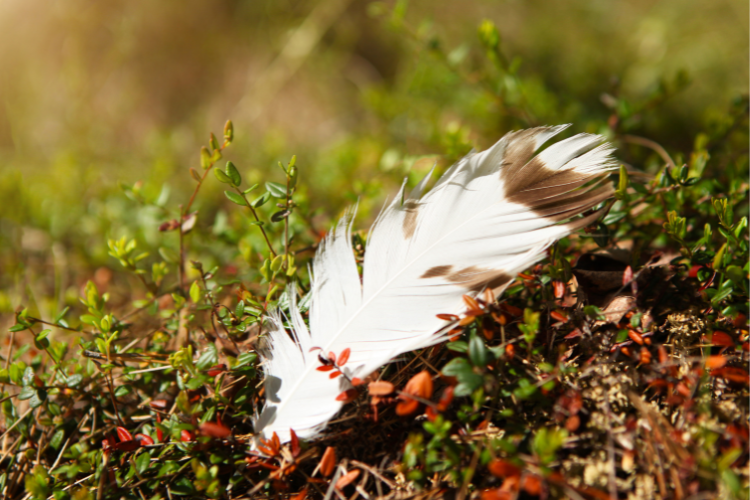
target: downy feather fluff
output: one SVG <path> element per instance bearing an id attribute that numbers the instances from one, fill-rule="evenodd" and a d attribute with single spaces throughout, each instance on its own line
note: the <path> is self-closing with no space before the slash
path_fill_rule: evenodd
<path id="1" fill-rule="evenodd" d="M 488 288 L 500 295 L 516 274 L 543 258 L 546 250 L 553 242 L 593 222 L 602 211 L 578 217 L 612 196 L 613 189 L 606 175 L 615 165 L 610 148 L 599 135 L 580 134 L 556 143 L 535 156 L 536 149 L 568 126 L 536 128 L 509 133 L 488 150 L 468 155 L 450 168 L 427 194 L 423 194 L 429 175 L 407 196 L 403 190 L 377 217 L 368 238 L 361 280 L 353 254 L 350 234 L 353 211 L 349 211 L 321 244 L 313 263 L 314 276 L 308 329 L 293 300 L 290 309 L 291 336 L 282 328 L 279 316 L 271 319 L 264 359 L 267 402 L 255 422 L 256 432 L 268 438 L 276 432 L 282 442 L 290 440 L 290 428 L 302 439 L 317 435 L 343 405 L 335 398 L 350 386 L 344 376 L 331 380 L 328 373 L 316 370 L 321 364 L 317 354 L 352 350 L 344 372 L 350 377 L 363 378 L 403 353 L 445 341 L 447 322 L 436 317 L 439 313 L 460 314 L 465 307 L 460 296 L 477 294 Z"/>

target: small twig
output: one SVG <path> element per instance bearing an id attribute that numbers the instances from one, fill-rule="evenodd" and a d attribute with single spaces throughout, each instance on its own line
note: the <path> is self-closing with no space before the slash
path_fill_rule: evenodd
<path id="1" fill-rule="evenodd" d="M 665 162 L 668 165 L 672 168 L 676 168 L 676 165 L 667 151 L 659 144 L 649 139 L 637 136 L 629 135 L 622 135 L 620 137 L 623 141 L 647 147 L 655 151 Z"/>

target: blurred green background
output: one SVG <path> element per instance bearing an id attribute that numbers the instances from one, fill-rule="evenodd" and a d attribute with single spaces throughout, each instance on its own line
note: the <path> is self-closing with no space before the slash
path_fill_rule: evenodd
<path id="1" fill-rule="evenodd" d="M 612 134 L 613 129 L 654 139 L 675 155 L 688 154 L 699 130 L 722 114 L 748 87 L 748 4 L 745 0 L 499 1 L 367 2 L 363 1 L 131 0 L 4 0 L 0 8 L 0 312 L 45 299 L 42 314 L 52 315 L 75 297 L 80 286 L 101 266 L 118 267 L 106 253 L 106 239 L 133 236 L 152 251 L 164 244 L 156 228 L 188 198 L 194 186 L 187 169 L 199 166 L 199 150 L 212 130 L 219 135 L 226 118 L 235 122 L 236 139 L 226 153 L 250 182 L 282 179 L 275 164 L 297 154 L 305 208 L 315 214 L 321 230 L 346 206 L 360 198 L 362 219 L 367 220 L 405 176 L 423 174 L 436 158 L 443 167 L 473 147 L 485 148 L 509 129 L 573 121 L 573 130 Z M 211 177 L 198 199 L 199 226 L 232 227 L 239 213 L 221 194 L 222 186 Z M 477 32 L 484 19 L 498 26 L 500 51 L 491 53 Z M 620 157 L 647 171 L 654 153 L 621 147 Z M 214 229 L 201 232 L 209 239 L 219 235 L 227 259 L 237 256 L 238 239 Z M 129 200 L 117 184 L 142 181 L 143 203 Z M 617 125 L 610 122 L 614 109 L 629 119 Z"/>

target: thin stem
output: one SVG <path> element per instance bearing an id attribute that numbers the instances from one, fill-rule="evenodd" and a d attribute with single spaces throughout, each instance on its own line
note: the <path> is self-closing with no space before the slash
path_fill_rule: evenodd
<path id="1" fill-rule="evenodd" d="M 246 205 L 250 210 L 256 222 L 261 222 L 254 208 L 248 200 L 244 193 L 237 187 L 233 186 L 236 193 L 242 197 Z M 275 252 L 266 232 L 262 225 L 259 224 L 258 226 L 261 231 L 269 249 L 273 257 L 277 256 L 276 252 Z"/>

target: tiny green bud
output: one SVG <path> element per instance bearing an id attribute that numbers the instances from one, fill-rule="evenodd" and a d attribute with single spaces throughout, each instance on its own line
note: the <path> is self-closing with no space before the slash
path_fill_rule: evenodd
<path id="1" fill-rule="evenodd" d="M 231 120 L 227 120 L 225 124 L 223 134 L 224 132 L 224 138 L 227 144 L 231 142 L 233 139 L 233 124 Z"/>
<path id="2" fill-rule="evenodd" d="M 209 168 L 212 164 L 211 159 L 211 155 L 207 147 L 203 146 L 201 149 L 200 156 L 201 166 L 204 170 Z"/>
<path id="3" fill-rule="evenodd" d="M 213 133 L 210 133 L 210 137 L 209 144 L 212 150 L 216 150 L 220 149 L 220 147 L 217 139 Z"/>

